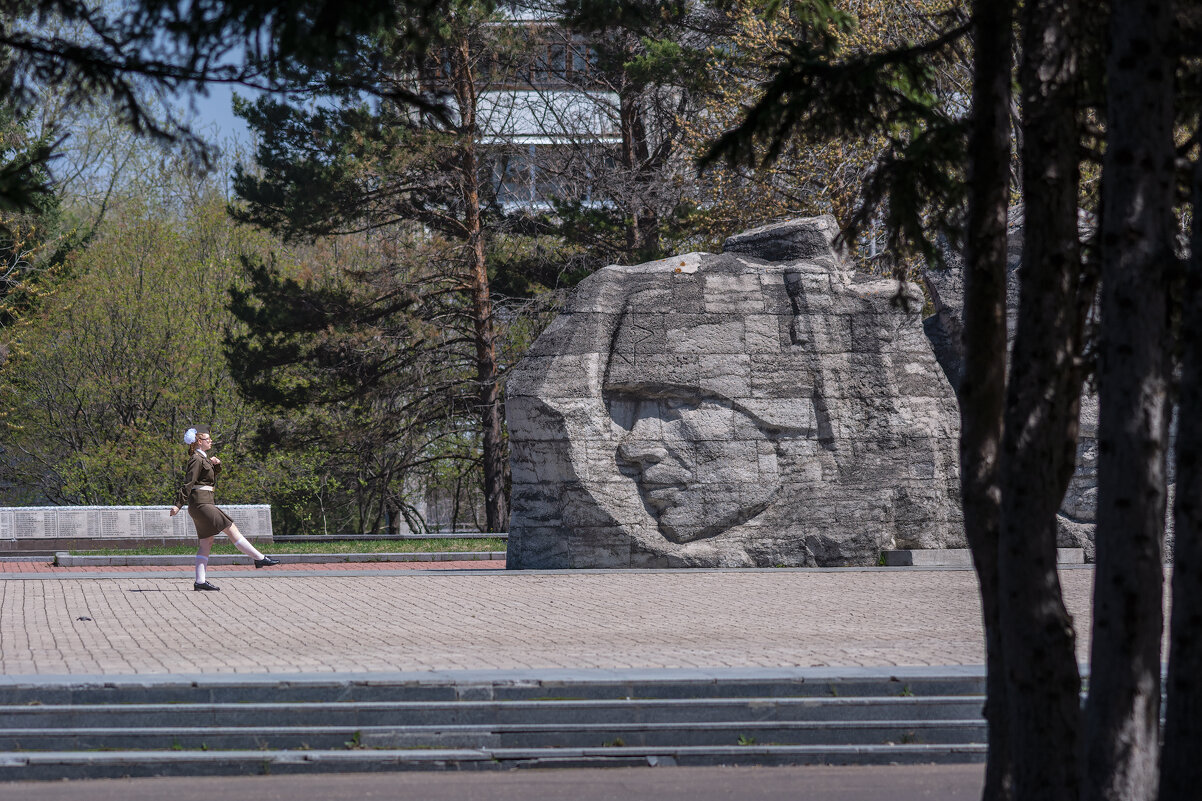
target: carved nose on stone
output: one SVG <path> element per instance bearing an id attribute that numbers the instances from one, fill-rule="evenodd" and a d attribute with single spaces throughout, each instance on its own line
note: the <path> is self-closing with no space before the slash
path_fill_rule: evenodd
<path id="1" fill-rule="evenodd" d="M 667 450 L 655 442 L 635 441 L 620 444 L 618 450 L 618 456 L 621 461 L 645 467 L 659 463 L 667 457 Z"/>

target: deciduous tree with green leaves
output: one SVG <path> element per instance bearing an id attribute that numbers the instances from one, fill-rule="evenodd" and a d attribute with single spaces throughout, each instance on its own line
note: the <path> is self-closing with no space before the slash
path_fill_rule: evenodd
<path id="1" fill-rule="evenodd" d="M 254 247 L 253 237 L 234 231 L 225 219 L 222 199 L 213 197 L 187 217 L 171 215 L 159 197 L 125 197 L 111 225 L 91 245 L 73 252 L 68 261 L 72 279 L 4 333 L 9 356 L 0 373 L 5 428 L 5 470 L 32 500 L 45 499 L 61 503 L 166 503 L 178 478 L 180 451 L 178 435 L 188 423 L 205 422 L 217 426 L 225 443 L 236 447 L 253 414 L 235 393 L 221 356 L 219 331 L 225 319 L 225 285 L 236 277 L 240 251 Z"/>

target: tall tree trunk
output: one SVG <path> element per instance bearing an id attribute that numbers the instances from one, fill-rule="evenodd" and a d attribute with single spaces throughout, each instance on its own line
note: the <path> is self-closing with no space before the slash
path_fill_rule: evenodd
<path id="1" fill-rule="evenodd" d="M 1023 115 L 1024 242 L 1018 317 L 1006 397 L 1001 467 L 1002 507 L 998 557 L 999 615 L 1004 650 L 1015 796 L 1026 801 L 1077 799 L 1079 784 L 1078 748 L 1080 685 L 1071 617 L 1064 606 L 1056 564 L 1057 513 L 1074 467 L 1080 387 L 1079 355 L 1081 347 L 1080 264 L 1077 225 L 1078 164 L 1076 0 L 1029 0 L 1024 7 L 1023 54 L 1020 75 Z"/>
<path id="2" fill-rule="evenodd" d="M 1168 428 L 1168 278 L 1174 235 L 1172 209 L 1175 175 L 1173 132 L 1173 68 L 1169 45 L 1171 3 L 1112 0 L 1107 65 L 1107 142 L 1102 183 L 1101 258 L 1102 273 L 1101 328 L 1098 382 L 1100 402 L 1096 566 L 1091 667 L 1085 718 L 1083 801 L 1150 801 L 1156 796 L 1159 734 L 1164 519 Z"/>
<path id="3" fill-rule="evenodd" d="M 987 697 L 984 711 L 990 735 L 983 800 L 1008 801 L 1012 796 L 1012 771 L 1005 696 L 1005 667 L 998 608 L 998 542 L 1000 519 L 999 459 L 1002 435 L 1002 412 L 1005 389 L 1007 230 L 1011 146 L 1010 109 L 1012 58 L 1012 3 L 1008 0 L 974 0 L 973 19 L 975 65 L 972 125 L 969 146 L 969 212 L 964 300 L 964 374 L 960 384 L 962 501 L 967 535 L 980 585 L 987 660 Z"/>
<path id="4" fill-rule="evenodd" d="M 650 257 L 649 253 L 658 252 L 659 234 L 659 221 L 654 206 L 648 203 L 649 183 L 653 178 L 649 166 L 650 154 L 647 129 L 639 103 L 640 88 L 628 84 L 619 97 L 620 126 L 622 137 L 622 159 L 628 182 L 629 218 L 626 227 L 627 260 L 634 263 Z"/>
<path id="5" fill-rule="evenodd" d="M 1182 301 L 1182 358 L 1176 450 L 1177 460 L 1170 649 L 1159 801 L 1193 801 L 1202 787 L 1202 635 L 1202 525 L 1202 338 L 1197 333 L 1202 330 L 1202 162 L 1194 169 L 1192 254 L 1188 263 Z"/>
<path id="6" fill-rule="evenodd" d="M 471 42 L 463 36 L 457 44 L 457 61 L 454 78 L 456 98 L 460 112 L 462 197 L 464 205 L 464 227 L 467 238 L 469 265 L 467 280 L 470 297 L 477 372 L 478 399 L 482 430 L 482 459 L 487 527 L 490 532 L 506 531 L 508 523 L 508 507 L 505 482 L 506 459 L 494 325 L 480 205 L 480 173 L 476 145 L 476 110 L 477 96 L 472 61 Z"/>

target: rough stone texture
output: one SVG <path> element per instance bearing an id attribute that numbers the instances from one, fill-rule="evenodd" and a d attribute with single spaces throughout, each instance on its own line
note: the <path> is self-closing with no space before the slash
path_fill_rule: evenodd
<path id="1" fill-rule="evenodd" d="M 1082 548 L 1089 563 L 1094 561 L 1094 536 L 1096 520 L 1098 443 L 1097 434 L 1099 414 L 1098 397 L 1088 383 L 1083 390 L 1079 415 L 1079 432 L 1075 470 L 1059 513 L 1058 547 Z M 924 328 L 935 350 L 937 358 L 952 385 L 957 388 L 963 371 L 960 334 L 963 309 L 963 262 L 959 255 L 948 252 L 946 270 L 927 270 L 924 279 L 937 311 L 924 322 Z M 1011 208 L 1008 221 L 1007 274 L 1007 318 L 1008 342 L 1012 345 L 1017 319 L 1019 279 L 1023 241 L 1023 208 L 1019 206 Z M 1172 554 L 1172 510 L 1173 487 L 1170 483 L 1168 508 L 1170 512 L 1166 520 L 1166 553 Z M 1082 211 L 1079 221 L 1082 236 L 1087 236 L 1094 225 L 1093 218 Z M 1168 477 L 1173 481 L 1174 458 L 1170 452 Z"/>
<path id="2" fill-rule="evenodd" d="M 506 406 L 511 448 L 512 500 L 508 557 L 509 568 L 874 565 L 882 549 L 964 547 L 958 495 L 958 414 L 953 393 L 923 333 L 918 313 L 923 299 L 916 287 L 891 281 L 856 282 L 829 244 L 837 229 L 830 217 L 787 222 L 734 237 L 723 255 L 693 253 L 636 266 L 608 266 L 586 280 L 508 379 Z M 805 254 L 804 258 L 768 261 L 783 254 Z"/>
<path id="3" fill-rule="evenodd" d="M 837 239 L 839 232 L 835 219 L 831 215 L 770 224 L 727 238 L 723 244 L 723 252 L 749 255 L 762 260 L 779 262 L 822 259 L 832 255 L 832 245 Z"/>

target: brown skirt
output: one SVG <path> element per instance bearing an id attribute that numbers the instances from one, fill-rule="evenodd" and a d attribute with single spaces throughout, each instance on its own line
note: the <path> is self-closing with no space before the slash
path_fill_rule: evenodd
<path id="1" fill-rule="evenodd" d="M 189 515 L 193 521 L 199 538 L 203 539 L 213 537 L 233 524 L 232 519 L 213 502 L 213 492 L 203 491 L 193 491 L 188 508 Z"/>

